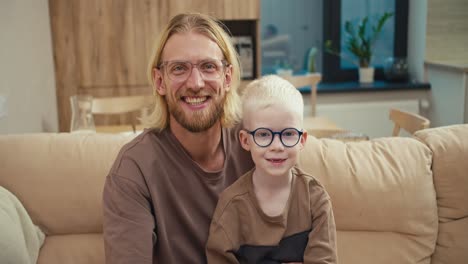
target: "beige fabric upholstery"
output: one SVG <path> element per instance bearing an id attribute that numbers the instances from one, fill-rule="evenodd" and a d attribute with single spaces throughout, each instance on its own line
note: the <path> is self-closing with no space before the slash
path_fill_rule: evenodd
<path id="1" fill-rule="evenodd" d="M 72 264 L 105 263 L 104 252 L 104 247 L 102 234 L 73 234 L 71 235 L 58 235 L 48 236 L 45 243 L 42 248 L 37 264 Z"/>
<path id="2" fill-rule="evenodd" d="M 311 173 L 324 184 L 332 199 L 338 233 L 338 252 L 340 260 L 353 260 L 348 263 L 372 264 L 377 263 L 430 263 L 430 257 L 433 252 L 437 235 L 437 217 L 436 196 L 432 180 L 431 163 L 432 156 L 430 150 L 419 141 L 409 138 L 387 138 L 357 143 L 347 143 L 331 140 L 318 140 L 311 137 L 301 154 L 300 165 L 306 171 Z M 366 254 L 357 254 L 357 252 L 366 252 Z"/>
<path id="3" fill-rule="evenodd" d="M 102 230 L 102 193 L 105 177 L 122 145 L 134 136 L 122 136 L 102 134 L 67 134 L 41 134 L 0 136 L 0 185 L 7 189 L 20 199 L 33 220 L 47 235 L 39 257 L 38 263 L 103 263 L 103 248 L 101 236 Z"/>
<path id="4" fill-rule="evenodd" d="M 434 175 L 434 181 L 437 194 L 437 198 L 439 218 L 439 232 L 436 249 L 433 258 L 433 264 L 445 263 L 456 264 L 464 264 L 468 263 L 468 150 L 468 125 L 457 125 L 449 127 L 429 129 L 417 132 L 415 136 L 425 142 L 434 153 L 434 159 L 432 164 L 432 168 Z"/>
<path id="5" fill-rule="evenodd" d="M 113 137 L 103 134 L 73 136 L 64 133 L 51 135 L 43 134 L 25 136 L 21 135 L 9 136 L 1 139 L 2 155 L 0 161 L 3 174 L 12 176 L 0 178 L 0 184 L 13 193 L 20 199 L 36 224 L 48 235 L 76 233 L 97 233 L 102 231 L 102 216 L 101 209 L 102 191 L 106 175 L 121 146 L 128 141 L 128 137 Z"/>
<path id="6" fill-rule="evenodd" d="M 338 232 L 338 251 L 340 264 L 431 263 L 468 263 L 468 125 L 423 130 L 416 133 L 416 139 L 402 137 L 376 139 L 369 141 L 345 143 L 328 139 L 318 140 L 310 136 L 300 158 L 300 167 L 314 175 L 325 185 L 332 199 Z M 134 137 L 103 134 L 88 135 L 77 134 L 0 135 L 0 184 L 19 198 L 33 220 L 47 235 L 37 263 L 104 263 L 101 198 L 105 177 L 121 146 Z"/>

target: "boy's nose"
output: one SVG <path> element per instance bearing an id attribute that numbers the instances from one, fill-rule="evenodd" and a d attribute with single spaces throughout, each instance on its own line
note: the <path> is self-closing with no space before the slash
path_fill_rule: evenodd
<path id="1" fill-rule="evenodd" d="M 271 148 L 276 149 L 283 149 L 284 147 L 283 143 L 281 142 L 280 135 L 276 134 L 273 136 L 273 140 L 270 146 Z"/>

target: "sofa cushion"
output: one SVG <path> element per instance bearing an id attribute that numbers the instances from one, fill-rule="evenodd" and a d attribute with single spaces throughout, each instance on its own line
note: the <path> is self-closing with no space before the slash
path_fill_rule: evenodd
<path id="1" fill-rule="evenodd" d="M 432 168 L 434 175 L 434 182 L 437 193 L 437 199 L 439 219 L 439 234 L 433 260 L 433 264 L 443 263 L 460 264 L 464 264 L 468 263 L 468 124 L 422 130 L 414 135 L 427 144 L 433 153 L 433 164 Z"/>
<path id="2" fill-rule="evenodd" d="M 310 137 L 300 157 L 299 165 L 307 172 L 312 174 L 324 184 L 332 199 L 338 234 L 338 253 L 340 259 L 348 260 L 357 259 L 348 263 L 372 264 L 377 263 L 430 263 L 430 259 L 435 247 L 438 224 L 436 201 L 431 169 L 431 152 L 428 147 L 416 140 L 409 138 L 384 138 L 363 142 L 344 143 L 339 141 L 324 139 L 320 140 Z M 356 254 L 357 250 L 364 254 Z"/>
<path id="3" fill-rule="evenodd" d="M 0 137 L 0 185 L 5 187 L 19 198 L 35 223 L 48 235 L 78 233 L 95 233 L 102 232 L 102 190 L 106 176 L 116 156 L 122 145 L 129 141 L 133 137 L 104 134 L 74 134 L 64 133 L 60 134 L 44 133 L 45 134 L 11 135 Z"/>
<path id="4" fill-rule="evenodd" d="M 6 189 L 0 186 L 0 263 L 6 264 L 10 263 L 19 264 L 23 264 L 36 263 L 45 235 L 32 221 L 20 201 L 10 192 Z"/>
<path id="5" fill-rule="evenodd" d="M 89 264 L 100 264 L 105 263 L 104 244 L 102 234 L 72 234 L 68 235 L 57 235 L 47 236 L 44 244 L 40 252 L 37 264 L 61 264 L 65 263 L 70 264 L 80 264 L 84 263 Z"/>

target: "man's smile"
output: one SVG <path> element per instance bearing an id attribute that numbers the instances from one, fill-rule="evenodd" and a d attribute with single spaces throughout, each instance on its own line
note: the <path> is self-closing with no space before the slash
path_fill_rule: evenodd
<path id="1" fill-rule="evenodd" d="M 192 105 L 198 105 L 202 104 L 208 100 L 210 98 L 207 96 L 183 96 L 181 99 L 186 103 Z"/>

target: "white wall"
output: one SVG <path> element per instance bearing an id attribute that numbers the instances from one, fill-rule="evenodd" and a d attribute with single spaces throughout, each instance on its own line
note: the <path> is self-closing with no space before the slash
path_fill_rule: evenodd
<path id="1" fill-rule="evenodd" d="M 58 132 L 58 122 L 53 60 L 50 24 L 48 5 L 48 0 L 0 0 L 0 130 L 0 134 L 40 132 Z M 2 104 L 2 99 L 6 99 L 6 103 Z M 2 115 L 1 112 L 6 112 L 6 116 Z"/>
<path id="2" fill-rule="evenodd" d="M 409 1 L 408 35 L 408 46 L 407 50 L 408 56 L 408 62 L 409 72 L 412 79 L 416 81 L 424 81 L 424 64 L 426 44 L 426 35 L 427 13 L 428 12 L 427 5 L 427 1 Z"/>

